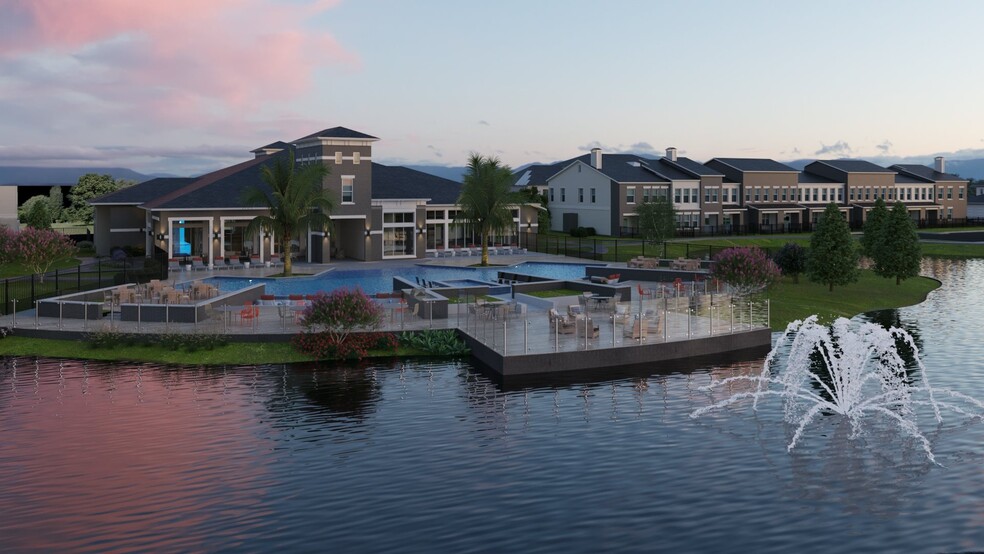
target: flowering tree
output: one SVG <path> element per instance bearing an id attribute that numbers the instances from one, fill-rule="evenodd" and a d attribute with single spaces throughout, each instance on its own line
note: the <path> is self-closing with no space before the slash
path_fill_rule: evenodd
<path id="1" fill-rule="evenodd" d="M 714 277 L 728 284 L 736 295 L 745 296 L 764 290 L 773 283 L 777 282 L 781 275 L 779 268 L 761 249 L 753 247 L 737 247 L 724 250 L 715 256 L 715 263 L 713 267 L 713 273 Z"/>
<path id="2" fill-rule="evenodd" d="M 14 241 L 16 234 L 4 225 L 0 225 L 0 263 L 8 263 L 13 261 L 15 257 L 14 252 Z"/>
<path id="3" fill-rule="evenodd" d="M 14 236 L 12 243 L 13 258 L 19 261 L 38 275 L 43 283 L 44 274 L 54 262 L 76 255 L 77 248 L 72 240 L 59 232 L 48 229 L 39 229 L 27 227 Z"/>
<path id="4" fill-rule="evenodd" d="M 315 297 L 310 306 L 304 311 L 302 325 L 310 331 L 323 331 L 333 340 L 340 345 L 352 332 L 376 330 L 381 324 L 383 315 L 382 307 L 374 302 L 359 288 L 354 289 L 340 288 L 328 294 L 320 294 Z"/>

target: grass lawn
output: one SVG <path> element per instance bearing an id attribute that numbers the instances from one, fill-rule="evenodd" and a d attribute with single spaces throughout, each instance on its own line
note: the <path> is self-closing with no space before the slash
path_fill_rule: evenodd
<path id="1" fill-rule="evenodd" d="M 568 296 L 578 296 L 582 295 L 582 291 L 577 291 L 570 289 L 554 289 L 556 290 L 536 291 L 524 293 L 530 296 L 541 298 L 552 298 Z"/>
<path id="2" fill-rule="evenodd" d="M 87 347 L 81 341 L 67 340 L 37 339 L 13 335 L 0 340 L 0 355 L 21 356 L 37 356 L 108 361 L 152 362 L 156 363 L 190 365 L 247 365 L 272 364 L 315 361 L 311 357 L 298 353 L 289 343 L 230 343 L 211 350 L 201 350 L 193 352 L 178 351 L 157 346 L 118 346 L 113 348 L 97 349 Z M 391 351 L 370 351 L 370 357 L 402 357 L 425 354 L 415 349 L 401 346 L 395 353 Z"/>
<path id="3" fill-rule="evenodd" d="M 895 280 L 882 278 L 865 269 L 858 282 L 829 291 L 826 285 L 811 282 L 803 275 L 798 284 L 793 284 L 792 278 L 784 278 L 782 282 L 767 293 L 771 306 L 771 323 L 773 330 L 784 330 L 789 322 L 815 314 L 819 315 L 821 322 L 828 323 L 839 317 L 850 317 L 868 311 L 908 306 L 922 302 L 928 293 L 939 287 L 939 282 L 923 276 L 909 279 L 896 286 Z"/>
<path id="4" fill-rule="evenodd" d="M 13 262 L 0 265 L 0 278 L 7 278 L 30 275 L 34 272 L 19 263 Z M 70 258 L 53 263 L 49 270 L 72 268 L 76 267 L 80 265 L 80 260 L 74 258 Z"/>

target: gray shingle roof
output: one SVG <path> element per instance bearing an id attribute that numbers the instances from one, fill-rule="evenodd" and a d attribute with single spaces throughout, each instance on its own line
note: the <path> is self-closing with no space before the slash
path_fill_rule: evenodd
<path id="1" fill-rule="evenodd" d="M 891 166 L 891 169 L 922 179 L 932 182 L 941 181 L 967 181 L 956 175 L 937 172 L 934 168 L 922 165 L 914 164 L 898 164 Z"/>
<path id="2" fill-rule="evenodd" d="M 245 191 L 252 187 L 269 188 L 260 177 L 262 166 L 270 165 L 277 159 L 288 157 L 289 151 L 283 151 L 257 158 L 201 176 L 184 187 L 144 203 L 144 208 L 161 209 L 240 208 L 254 207 L 243 203 L 241 199 Z"/>
<path id="3" fill-rule="evenodd" d="M 812 163 L 824 164 L 844 172 L 877 173 L 894 173 L 892 169 L 887 169 L 865 160 L 818 160 Z"/>
<path id="4" fill-rule="evenodd" d="M 913 177 L 908 175 L 902 174 L 897 174 L 895 177 L 895 184 L 921 184 L 926 185 L 927 181 L 923 179 Z"/>
<path id="5" fill-rule="evenodd" d="M 94 205 L 107 204 L 130 204 L 139 205 L 177 190 L 195 181 L 195 178 L 156 178 L 92 199 L 89 203 Z"/>
<path id="6" fill-rule="evenodd" d="M 743 172 L 796 172 L 796 169 L 771 159 L 755 158 L 715 158 L 703 164 L 712 168 L 721 169 L 718 164 L 722 164 Z"/>
<path id="7" fill-rule="evenodd" d="M 354 139 L 366 139 L 377 140 L 379 138 L 340 126 L 327 129 L 305 136 L 293 141 L 295 143 L 308 139 L 319 138 L 331 138 Z"/>
<path id="8" fill-rule="evenodd" d="M 401 166 L 387 166 L 373 162 L 372 167 L 372 199 L 430 199 L 430 204 L 455 204 L 460 194 L 461 183 Z"/>
<path id="9" fill-rule="evenodd" d="M 255 153 L 273 149 L 285 149 L 290 148 L 289 144 L 283 141 L 278 141 L 271 143 L 252 150 L 249 152 Z"/>
<path id="10" fill-rule="evenodd" d="M 515 179 L 513 185 L 515 187 L 540 186 L 547 186 L 547 179 L 551 177 L 559 171 L 574 161 L 574 159 L 570 159 L 552 164 L 535 164 L 514 173 Z"/>
<path id="11" fill-rule="evenodd" d="M 664 158 L 661 160 L 665 163 L 678 165 L 683 170 L 699 176 L 723 176 L 722 173 L 712 168 L 686 157 L 678 157 L 675 163 Z"/>
<path id="12" fill-rule="evenodd" d="M 655 160 L 645 160 L 645 165 L 662 177 L 669 180 L 692 180 L 699 179 L 699 177 L 683 171 L 667 160 L 661 159 Z"/>
<path id="13" fill-rule="evenodd" d="M 802 184 L 834 184 L 840 182 L 822 176 L 811 173 L 807 171 L 802 171 L 798 176 L 798 182 Z"/>

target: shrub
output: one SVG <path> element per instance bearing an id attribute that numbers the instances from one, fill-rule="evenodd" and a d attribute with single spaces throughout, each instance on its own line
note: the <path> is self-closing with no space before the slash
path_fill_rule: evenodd
<path id="1" fill-rule="evenodd" d="M 570 235 L 573 237 L 577 237 L 582 238 L 596 235 L 596 229 L 593 227 L 583 227 L 579 226 L 574 228 L 570 230 Z"/>
<path id="2" fill-rule="evenodd" d="M 780 276 L 780 270 L 772 260 L 761 249 L 753 247 L 738 247 L 725 249 L 716 255 L 713 270 L 714 277 L 728 284 L 736 295 L 744 296 L 761 291 L 777 281 Z"/>
<path id="3" fill-rule="evenodd" d="M 398 346 L 398 341 L 392 333 L 375 333 L 353 334 L 340 340 L 335 336 L 327 332 L 316 332 L 305 332 L 295 336 L 292 342 L 296 349 L 319 360 L 338 359 L 361 359 L 367 356 L 369 350 L 391 350 L 395 353 Z"/>
<path id="4" fill-rule="evenodd" d="M 13 334 L 13 329 L 9 327 L 0 327 L 0 339 L 2 339 L 12 334 Z"/>
<path id="5" fill-rule="evenodd" d="M 16 258 L 15 245 L 15 241 L 17 233 L 11 230 L 4 225 L 0 225 L 0 263 L 8 263 L 12 261 Z"/>
<path id="6" fill-rule="evenodd" d="M 94 247 L 94 242 L 86 240 L 76 242 L 76 246 L 81 250 L 92 250 Z"/>
<path id="7" fill-rule="evenodd" d="M 430 330 L 406 333 L 401 337 L 401 341 L 404 345 L 424 351 L 431 354 L 442 356 L 460 356 L 468 353 L 469 349 L 465 343 L 453 329 L 444 329 L 442 330 Z"/>
<path id="8" fill-rule="evenodd" d="M 328 294 L 318 294 L 303 313 L 302 325 L 309 331 L 325 331 L 334 338 L 334 342 L 341 344 L 354 331 L 371 331 L 377 329 L 381 324 L 383 316 L 382 308 L 358 288 L 354 289 L 340 288 Z"/>

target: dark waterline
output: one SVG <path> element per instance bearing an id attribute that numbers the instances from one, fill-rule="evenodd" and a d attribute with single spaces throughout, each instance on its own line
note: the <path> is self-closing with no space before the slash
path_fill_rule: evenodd
<path id="1" fill-rule="evenodd" d="M 919 422 L 943 468 L 928 463 L 920 448 L 883 421 L 871 420 L 858 440 L 837 417 L 822 418 L 792 453 L 785 451 L 792 429 L 782 422 L 781 406 L 768 402 L 756 413 L 746 406 L 691 420 L 690 412 L 721 398 L 696 390 L 713 379 L 758 372 L 760 361 L 678 369 L 655 366 L 651 373 L 563 382 L 540 382 L 502 389 L 465 363 L 406 363 L 344 368 L 261 366 L 209 370 L 9 358 L 0 363 L 0 551 L 170 551 L 259 550 L 460 552 L 739 551 L 809 552 L 964 551 L 984 549 L 984 424 L 947 416 L 940 426 L 924 413 Z M 945 283 L 920 306 L 868 315 L 877 321 L 902 325 L 916 337 L 933 383 L 984 399 L 981 295 L 984 261 L 928 261 L 923 270 Z"/>

